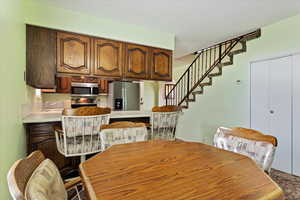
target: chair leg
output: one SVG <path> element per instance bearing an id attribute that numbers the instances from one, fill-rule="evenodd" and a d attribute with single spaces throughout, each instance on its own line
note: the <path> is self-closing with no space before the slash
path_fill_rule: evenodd
<path id="1" fill-rule="evenodd" d="M 86 160 L 86 156 L 85 155 L 81 155 L 80 157 L 80 161 L 81 163 L 85 161 Z"/>

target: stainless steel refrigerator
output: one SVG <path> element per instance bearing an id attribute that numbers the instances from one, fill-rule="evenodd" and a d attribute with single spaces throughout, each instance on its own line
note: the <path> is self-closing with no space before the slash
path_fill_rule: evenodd
<path id="1" fill-rule="evenodd" d="M 136 82 L 126 82 L 116 81 L 111 85 L 113 86 L 112 97 L 112 103 L 114 110 L 121 110 L 125 111 L 134 110 L 139 110 L 140 108 L 140 83 Z"/>

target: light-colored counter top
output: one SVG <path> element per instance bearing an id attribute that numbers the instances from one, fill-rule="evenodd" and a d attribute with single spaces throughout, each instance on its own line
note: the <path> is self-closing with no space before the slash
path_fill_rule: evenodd
<path id="1" fill-rule="evenodd" d="M 36 112 L 38 113 L 34 113 L 30 114 L 23 118 L 23 122 L 24 124 L 29 123 L 40 123 L 53 122 L 57 122 L 61 121 L 61 116 L 62 116 L 61 112 Z M 132 118 L 149 117 L 151 116 L 151 112 L 149 111 L 112 111 L 110 118 Z"/>

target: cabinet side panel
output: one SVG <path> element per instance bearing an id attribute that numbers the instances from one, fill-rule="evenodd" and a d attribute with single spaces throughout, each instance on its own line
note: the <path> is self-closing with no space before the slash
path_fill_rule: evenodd
<path id="1" fill-rule="evenodd" d="M 26 30 L 26 83 L 31 86 L 37 88 L 55 88 L 56 59 L 56 32 L 48 29 L 27 25 Z"/>

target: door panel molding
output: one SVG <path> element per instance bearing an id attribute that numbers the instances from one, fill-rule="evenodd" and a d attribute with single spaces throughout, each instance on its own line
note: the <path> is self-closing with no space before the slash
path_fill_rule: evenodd
<path id="1" fill-rule="evenodd" d="M 122 67 L 123 69 L 122 60 L 122 56 L 123 52 L 122 43 L 113 41 L 100 39 L 96 39 L 94 43 L 95 54 L 94 71 L 95 75 L 105 76 L 112 77 L 119 77 L 119 79 L 122 75 Z"/>
<path id="2" fill-rule="evenodd" d="M 165 80 L 169 81 L 172 80 L 172 55 L 171 51 L 158 49 L 152 49 L 151 71 L 151 79 L 156 80 Z"/>
<path id="3" fill-rule="evenodd" d="M 155 75 L 162 77 L 168 77 L 170 74 L 170 68 L 168 66 L 170 62 L 170 58 L 168 54 L 164 52 L 157 52 L 159 53 L 154 53 L 153 58 L 153 66 Z M 167 58 L 167 63 L 166 67 L 168 67 L 165 73 L 159 72 L 159 69 L 157 65 L 156 66 L 156 62 L 158 59 L 157 57 L 159 56 L 165 56 L 166 60 Z"/>
<path id="4" fill-rule="evenodd" d="M 150 51 L 148 47 L 146 47 L 138 45 L 129 44 L 127 45 L 126 46 L 126 50 L 125 54 L 126 58 L 125 73 L 125 77 L 128 78 L 147 79 L 149 78 L 148 74 L 149 58 L 149 51 Z"/>
<path id="5" fill-rule="evenodd" d="M 278 138 L 279 144 L 275 155 L 275 159 L 273 164 L 274 168 L 290 173 L 292 172 L 292 133 L 293 135 L 292 126 L 293 117 L 292 116 L 293 111 L 292 108 L 292 63 L 292 56 L 286 56 L 270 59 L 263 59 L 263 60 L 250 63 L 250 124 L 251 128 L 256 129 L 265 133 L 273 135 Z"/>
<path id="6" fill-rule="evenodd" d="M 90 69 L 91 49 L 91 40 L 89 37 L 80 35 L 62 32 L 58 32 L 57 35 L 57 72 L 65 73 L 84 74 L 90 74 Z"/>

